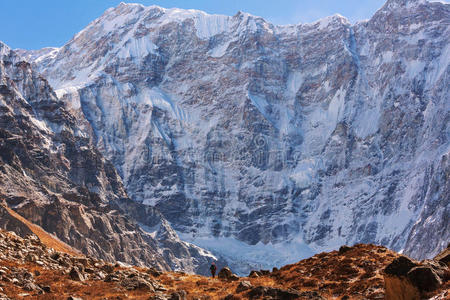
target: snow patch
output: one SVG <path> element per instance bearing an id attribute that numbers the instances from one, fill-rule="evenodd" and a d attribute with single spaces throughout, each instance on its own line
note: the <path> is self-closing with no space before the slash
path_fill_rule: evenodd
<path id="1" fill-rule="evenodd" d="M 278 267 L 297 262 L 303 259 L 310 257 L 316 253 L 300 238 L 297 238 L 289 242 L 285 242 L 276 244 L 264 244 L 260 242 L 255 245 L 250 245 L 246 243 L 230 237 L 221 237 L 215 238 L 211 237 L 193 238 L 190 234 L 177 233 L 182 239 L 206 249 L 224 258 L 230 262 L 230 266 L 231 270 L 241 276 L 247 276 L 250 269 L 271 269 L 274 267 Z"/>

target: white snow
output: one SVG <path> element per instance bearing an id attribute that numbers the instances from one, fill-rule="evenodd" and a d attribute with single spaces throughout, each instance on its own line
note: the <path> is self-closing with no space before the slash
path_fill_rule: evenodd
<path id="1" fill-rule="evenodd" d="M 295 95 L 303 83 L 304 81 L 304 77 L 302 73 L 303 72 L 297 71 L 290 73 L 287 83 L 287 88 L 288 90 L 291 94 L 291 96 L 295 96 Z"/>
<path id="2" fill-rule="evenodd" d="M 318 20 L 318 21 L 308 24 L 304 24 L 307 25 L 318 25 L 318 30 L 324 30 L 334 22 L 338 22 L 342 24 L 346 24 L 350 25 L 350 23 L 348 19 L 343 16 L 339 14 L 335 14 L 331 16 L 329 16 Z"/>
<path id="3" fill-rule="evenodd" d="M 225 55 L 228 48 L 231 42 L 234 42 L 231 40 L 229 40 L 224 43 L 220 44 L 208 52 L 209 56 L 217 58 L 219 58 Z"/>
<path id="4" fill-rule="evenodd" d="M 264 244 L 260 242 L 255 245 L 250 245 L 233 238 L 225 237 L 212 238 L 208 237 L 204 237 L 194 238 L 188 234 L 178 233 L 181 239 L 189 242 L 216 253 L 221 256 L 230 261 L 230 268 L 239 275 L 244 276 L 248 275 L 248 269 L 270 269 L 274 267 L 280 267 L 288 264 L 297 262 L 301 260 L 312 256 L 316 253 L 299 237 L 290 242 L 286 242 L 275 244 Z"/>
<path id="5" fill-rule="evenodd" d="M 117 57 L 125 59 L 130 58 L 138 58 L 143 59 L 149 54 L 157 54 L 156 50 L 159 48 L 147 37 L 143 37 L 138 39 L 132 38 L 125 42 L 123 46 L 122 46 L 117 54 Z"/>

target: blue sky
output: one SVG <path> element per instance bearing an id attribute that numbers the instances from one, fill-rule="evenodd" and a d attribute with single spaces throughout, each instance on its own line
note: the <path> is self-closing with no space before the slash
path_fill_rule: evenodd
<path id="1" fill-rule="evenodd" d="M 98 17 L 108 8 L 119 4 L 121 0 L 12 0 L 0 0 L 0 39 L 12 48 L 37 49 L 48 46 L 61 46 L 93 20 Z M 194 8 L 217 14 L 233 15 L 239 10 L 263 17 L 270 22 L 278 24 L 291 24 L 303 22 L 311 22 L 323 17 L 338 13 L 349 18 L 352 22 L 369 18 L 384 4 L 385 0 L 137 0 L 124 2 L 133 2 L 148 5 L 154 4 L 164 7 Z"/>

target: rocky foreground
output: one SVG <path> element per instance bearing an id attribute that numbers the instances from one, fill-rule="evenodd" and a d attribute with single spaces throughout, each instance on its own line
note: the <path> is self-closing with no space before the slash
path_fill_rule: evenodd
<path id="1" fill-rule="evenodd" d="M 254 271 L 247 277 L 238 277 L 227 268 L 222 269 L 217 279 L 177 272 L 162 272 L 153 268 L 142 268 L 130 266 L 119 263 L 113 264 L 74 253 L 67 253 L 54 250 L 58 246 L 59 240 L 48 238 L 44 240 L 33 234 L 24 239 L 12 232 L 0 231 L 0 299 L 188 299 L 418 299 L 423 298 L 448 299 L 450 286 L 449 277 L 450 250 L 448 249 L 431 261 L 416 262 L 380 246 L 359 244 L 352 247 L 343 246 L 337 251 L 319 254 L 295 264 L 285 266 L 280 269 Z M 64 245 L 59 245 L 59 249 L 66 249 Z M 53 248 L 47 246 L 51 241 Z"/>

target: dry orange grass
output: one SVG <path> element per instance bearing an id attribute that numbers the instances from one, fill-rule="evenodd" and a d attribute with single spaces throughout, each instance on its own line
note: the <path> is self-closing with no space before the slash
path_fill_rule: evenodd
<path id="1" fill-rule="evenodd" d="M 196 299 L 204 297 L 210 297 L 207 299 L 221 299 L 230 294 L 236 294 L 236 289 L 239 284 L 239 282 L 245 280 L 250 282 L 254 286 L 262 286 L 283 288 L 281 287 L 283 286 L 275 282 L 273 278 L 269 277 L 251 278 L 243 277 L 238 281 L 233 281 L 229 282 L 214 278 L 197 275 L 190 275 L 171 272 L 169 273 L 165 273 L 157 279 L 171 292 L 174 292 L 182 290 L 187 291 L 187 299 Z M 243 298 L 245 298 L 245 291 L 238 295 Z"/>
<path id="2" fill-rule="evenodd" d="M 0 261 L 0 266 L 5 266 L 9 268 L 13 267 L 17 268 L 20 267 L 25 268 L 32 273 L 39 271 L 41 275 L 35 276 L 36 283 L 42 286 L 49 286 L 51 289 L 51 293 L 47 294 L 38 295 L 32 292 L 28 292 L 23 290 L 19 287 L 11 283 L 2 282 L 4 291 L 10 299 L 41 299 L 45 300 L 62 299 L 66 300 L 69 296 L 80 297 L 83 299 L 148 299 L 152 294 L 141 290 L 131 291 L 127 291 L 117 283 L 90 280 L 82 282 L 74 281 L 70 280 L 69 276 L 60 271 L 47 270 L 33 263 L 19 264 L 9 261 Z"/>
<path id="3" fill-rule="evenodd" d="M 287 287 L 294 288 L 301 291 L 309 290 L 316 291 L 330 298 L 347 295 L 351 299 L 378 299 L 384 295 L 384 282 L 382 270 L 396 258 L 398 254 L 383 247 L 372 245 L 359 244 L 353 247 L 345 253 L 340 253 L 336 251 L 318 254 L 308 259 L 303 260 L 295 264 L 284 266 L 276 275 L 276 280 L 283 283 Z"/>
<path id="4" fill-rule="evenodd" d="M 81 255 L 81 252 L 73 248 L 45 231 L 39 226 L 30 222 L 26 219 L 10 208 L 6 206 L 4 206 L 7 211 L 14 217 L 26 225 L 39 239 L 43 244 L 50 248 L 52 248 L 57 251 L 66 253 L 74 256 Z"/>

